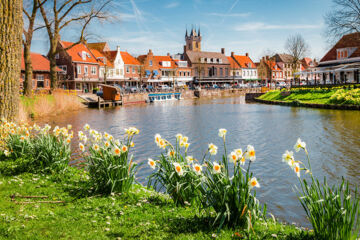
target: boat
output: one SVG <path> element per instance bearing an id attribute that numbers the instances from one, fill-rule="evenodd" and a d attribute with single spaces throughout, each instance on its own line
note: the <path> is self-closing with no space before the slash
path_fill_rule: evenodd
<path id="1" fill-rule="evenodd" d="M 158 102 L 163 101 L 180 100 L 181 98 L 181 93 L 174 92 L 176 93 L 154 93 L 148 94 L 149 103 L 150 102 Z"/>

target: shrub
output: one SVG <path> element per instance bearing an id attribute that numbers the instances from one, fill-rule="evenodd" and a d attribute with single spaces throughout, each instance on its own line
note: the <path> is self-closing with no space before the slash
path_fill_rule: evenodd
<path id="1" fill-rule="evenodd" d="M 359 105 L 360 105 L 360 89 L 358 88 L 359 89 L 346 90 L 342 89 L 338 90 L 330 97 L 329 102 L 331 103 L 340 104 Z"/>
<path id="2" fill-rule="evenodd" d="M 187 154 L 188 148 L 190 144 L 187 137 L 177 133 L 175 147 L 168 141 L 164 139 L 158 134 L 155 137 L 155 142 L 159 147 L 165 151 L 155 161 L 151 159 L 148 160 L 148 165 L 156 171 L 149 176 L 148 187 L 153 186 L 157 191 L 164 189 L 172 198 L 176 205 L 184 206 L 188 203 L 193 203 L 198 202 L 202 195 L 200 190 L 202 166 L 199 164 L 198 160 Z"/>
<path id="3" fill-rule="evenodd" d="M 81 131 L 78 133 L 80 141 L 79 146 L 80 150 L 83 154 L 88 172 L 91 187 L 97 192 L 108 194 L 115 192 L 127 192 L 135 181 L 135 175 L 139 166 L 133 162 L 133 155 L 129 156 L 129 151 L 134 145 L 132 140 L 134 135 L 139 133 L 139 130 L 133 127 L 126 129 L 126 136 L 123 141 L 115 140 L 112 136 L 107 133 L 102 134 L 90 128 L 89 125 L 85 125 L 86 135 Z M 85 152 L 86 146 L 89 151 Z"/>
<path id="4" fill-rule="evenodd" d="M 358 237 L 360 228 L 360 218 L 359 201 L 356 189 L 354 193 L 354 197 L 352 197 L 348 182 L 342 179 L 341 183 L 337 185 L 329 186 L 325 177 L 323 183 L 321 183 L 313 176 L 309 158 L 305 143 L 298 139 L 298 140 L 294 147 L 296 151 L 303 149 L 306 154 L 308 162 L 308 166 L 301 162 L 294 159 L 293 152 L 286 151 L 283 155 L 283 161 L 288 163 L 293 170 L 297 174 L 301 188 L 299 190 L 299 200 L 303 207 L 309 220 L 312 225 L 316 239 L 327 239 L 331 240 L 342 239 L 355 239 Z M 303 170 L 310 174 L 311 182 L 306 179 L 300 179 L 300 173 Z"/>

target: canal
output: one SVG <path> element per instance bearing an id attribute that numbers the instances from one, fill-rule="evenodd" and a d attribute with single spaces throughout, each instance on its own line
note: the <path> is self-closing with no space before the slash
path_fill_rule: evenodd
<path id="1" fill-rule="evenodd" d="M 75 130 L 80 130 L 85 123 L 89 123 L 91 127 L 100 131 L 105 131 L 117 137 L 122 137 L 124 128 L 134 126 L 140 129 L 140 134 L 135 137 L 135 148 L 133 152 L 136 162 L 145 162 L 150 157 L 154 158 L 161 153 L 154 143 L 154 136 L 157 132 L 163 137 L 174 142 L 176 133 L 181 133 L 189 137 L 190 147 L 190 153 L 199 159 L 206 150 L 208 143 L 212 142 L 221 148 L 221 140 L 218 136 L 218 128 L 224 128 L 228 129 L 227 140 L 229 149 L 241 147 L 245 149 L 248 143 L 255 147 L 257 157 L 252 169 L 262 187 L 256 191 L 261 203 L 267 203 L 269 211 L 278 218 L 289 223 L 296 222 L 303 226 L 308 226 L 304 212 L 296 197 L 293 185 L 298 183 L 296 176 L 281 159 L 284 150 L 292 150 L 298 136 L 307 143 L 313 169 L 314 175 L 321 179 L 325 176 L 329 178 L 331 183 L 339 181 L 342 175 L 354 185 L 360 185 L 360 111 L 348 111 L 313 109 L 246 103 L 243 97 L 233 98 L 184 100 L 150 104 L 126 106 L 110 109 L 85 109 L 76 113 L 69 113 L 47 119 L 42 119 L 41 122 L 46 122 L 52 125 L 61 125 L 72 124 Z M 139 182 L 144 183 L 151 170 L 145 163 L 137 174 Z M 296 160 L 305 160 L 305 154 L 298 153 Z"/>

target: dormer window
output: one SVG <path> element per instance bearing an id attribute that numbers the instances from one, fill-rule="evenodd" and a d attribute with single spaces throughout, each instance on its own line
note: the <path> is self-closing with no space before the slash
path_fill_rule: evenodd
<path id="1" fill-rule="evenodd" d="M 86 60 L 87 53 L 84 51 L 82 51 L 82 60 Z"/>
<path id="2" fill-rule="evenodd" d="M 341 49 L 337 49 L 337 57 L 338 61 L 339 59 L 343 59 L 348 58 L 348 50 L 347 48 L 343 48 Z"/>
<path id="3" fill-rule="evenodd" d="M 248 64 L 249 68 L 253 68 L 252 67 L 251 63 Z"/>
<path id="4" fill-rule="evenodd" d="M 222 63 L 222 59 L 218 59 L 218 62 L 221 64 Z"/>

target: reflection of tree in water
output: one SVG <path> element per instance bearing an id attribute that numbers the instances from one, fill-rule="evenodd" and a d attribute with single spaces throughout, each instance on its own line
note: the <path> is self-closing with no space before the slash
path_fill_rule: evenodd
<path id="1" fill-rule="evenodd" d="M 319 110 L 319 115 L 321 122 L 319 126 L 324 133 L 324 138 L 321 144 L 327 144 L 333 149 L 332 153 L 336 153 L 336 156 L 327 152 L 324 153 L 323 164 L 323 169 L 332 177 L 339 179 L 343 176 L 349 180 L 353 184 L 358 185 L 360 182 L 360 168 L 358 167 L 360 163 L 360 111 L 326 110 Z"/>

